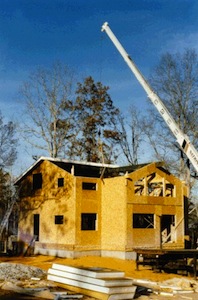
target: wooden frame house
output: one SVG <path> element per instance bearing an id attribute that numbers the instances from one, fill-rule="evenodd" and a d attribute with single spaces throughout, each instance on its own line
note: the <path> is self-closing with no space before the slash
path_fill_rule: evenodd
<path id="1" fill-rule="evenodd" d="M 184 183 L 164 169 L 162 163 L 153 163 L 134 166 L 120 167 L 116 165 L 110 165 L 70 161 L 59 159 L 41 157 L 24 173 L 16 180 L 15 185 L 20 186 L 20 213 L 18 239 L 27 247 L 35 238 L 34 249 L 35 253 L 65 257 L 77 257 L 85 255 L 109 256 L 127 259 L 134 259 L 134 249 L 139 248 L 185 248 L 185 209 L 187 201 L 187 188 Z"/>

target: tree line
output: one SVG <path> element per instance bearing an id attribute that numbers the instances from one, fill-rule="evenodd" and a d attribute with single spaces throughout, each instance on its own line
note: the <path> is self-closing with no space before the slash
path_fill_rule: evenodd
<path id="1" fill-rule="evenodd" d="M 6 123 L 0 114 L 0 171 L 1 203 L 5 203 L 10 175 L 7 171 L 7 167 L 12 166 L 17 158 L 17 142 L 16 135 L 19 130 L 25 142 L 30 144 L 35 151 L 35 157 L 43 155 L 62 158 L 105 163 L 116 163 L 121 160 L 126 164 L 134 164 L 143 163 L 142 159 L 144 152 L 149 152 L 150 161 L 154 160 L 163 161 L 170 170 L 182 179 L 187 180 L 191 189 L 195 184 L 195 174 L 189 162 L 183 154 L 163 120 L 151 103 L 149 109 L 143 112 L 133 105 L 128 108 L 128 117 L 116 107 L 110 95 L 110 89 L 90 76 L 86 77 L 80 82 L 75 83 L 75 74 L 71 69 L 59 62 L 46 69 L 40 68 L 31 73 L 27 81 L 23 83 L 19 90 L 19 98 L 25 107 L 25 115 L 21 118 L 19 127 L 11 121 Z M 163 54 L 152 73 L 149 80 L 152 87 L 160 97 L 183 132 L 189 136 L 194 146 L 198 149 L 198 60 L 196 50 L 188 49 L 181 53 L 174 54 L 168 53 Z"/>

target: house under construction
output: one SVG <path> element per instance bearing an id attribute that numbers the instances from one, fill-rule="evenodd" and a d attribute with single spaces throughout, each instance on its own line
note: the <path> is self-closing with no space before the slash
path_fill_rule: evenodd
<path id="1" fill-rule="evenodd" d="M 134 249 L 148 249 L 152 248 L 159 249 L 183 249 L 185 245 L 186 230 L 187 226 L 185 217 L 187 204 L 187 188 L 185 184 L 166 170 L 161 163 L 153 163 L 121 167 L 116 165 L 108 165 L 97 163 L 88 163 L 41 157 L 24 173 L 18 178 L 14 185 L 20 186 L 20 211 L 18 240 L 24 244 L 25 250 L 34 240 L 34 252 L 40 254 L 74 258 L 86 255 L 108 256 L 126 259 L 134 259 Z"/>

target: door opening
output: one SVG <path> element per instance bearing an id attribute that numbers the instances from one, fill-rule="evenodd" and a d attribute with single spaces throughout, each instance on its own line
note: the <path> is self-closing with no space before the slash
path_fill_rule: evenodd
<path id="1" fill-rule="evenodd" d="M 173 215 L 162 215 L 161 218 L 161 238 L 162 244 L 168 243 L 170 242 L 174 242 L 175 240 L 175 216 Z"/>
<path id="2" fill-rule="evenodd" d="M 40 215 L 38 214 L 34 214 L 33 227 L 33 233 L 36 238 L 34 239 L 37 241 L 39 241 L 39 237 L 40 225 Z"/>

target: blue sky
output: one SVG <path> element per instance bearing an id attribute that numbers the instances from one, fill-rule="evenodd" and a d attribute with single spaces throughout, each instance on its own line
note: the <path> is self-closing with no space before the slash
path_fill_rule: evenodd
<path id="1" fill-rule="evenodd" d="M 122 58 L 106 34 L 101 32 L 101 27 L 104 22 L 108 22 L 112 30 L 142 72 L 148 78 L 152 69 L 158 62 L 161 55 L 168 51 L 172 53 L 181 52 L 188 47 L 198 50 L 198 0 L 106 0 L 0 0 L 0 86 L 1 90 L 0 97 L 0 109 L 6 119 L 20 120 L 20 115 L 24 105 L 16 100 L 19 87 L 27 78 L 30 73 L 40 66 L 47 67 L 58 60 L 71 67 L 77 72 L 79 80 L 90 75 L 96 80 L 110 87 L 110 93 L 115 105 L 119 107 L 124 114 L 127 110 L 133 102 L 143 110 L 146 105 L 146 95 Z M 32 163 L 31 155 L 20 146 L 19 151 L 18 168 L 24 169 Z"/>

